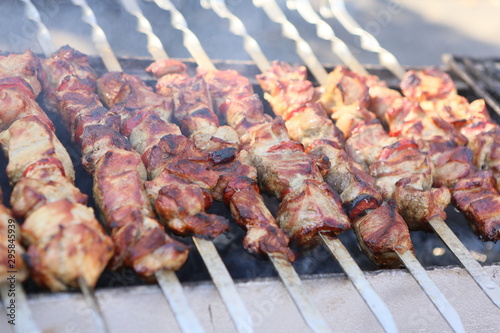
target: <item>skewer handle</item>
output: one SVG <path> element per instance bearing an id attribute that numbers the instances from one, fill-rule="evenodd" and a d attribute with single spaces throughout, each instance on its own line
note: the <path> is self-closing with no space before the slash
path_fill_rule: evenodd
<path id="1" fill-rule="evenodd" d="M 394 321 L 392 314 L 383 301 L 370 284 L 361 270 L 340 240 L 321 233 L 320 234 L 321 238 L 333 255 L 338 261 L 344 271 L 345 272 L 376 317 L 386 332 L 397 332 L 398 330 Z"/>
<path id="2" fill-rule="evenodd" d="M 248 311 L 237 291 L 233 281 L 228 271 L 218 253 L 213 242 L 194 237 L 192 238 L 211 276 L 214 283 L 218 290 L 235 325 L 238 332 L 245 333 L 253 332 L 252 324 L 252 320 Z"/>
<path id="3" fill-rule="evenodd" d="M 500 308 L 500 288 L 485 271 L 484 269 L 447 225 L 446 225 L 444 221 L 439 219 L 433 219 L 428 222 L 437 234 L 438 234 L 445 244 L 469 273 L 479 286 L 486 294 L 496 306 Z"/>
<path id="4" fill-rule="evenodd" d="M 201 333 L 205 332 L 191 308 L 185 296 L 180 283 L 175 273 L 176 272 L 164 270 L 156 273 L 156 277 L 163 292 L 173 312 L 179 326 L 184 333 Z"/>
<path id="5" fill-rule="evenodd" d="M 460 316 L 432 280 L 431 280 L 426 271 L 410 250 L 403 253 L 396 252 L 399 257 L 418 283 L 444 318 L 455 332 L 465 332 Z"/>
<path id="6" fill-rule="evenodd" d="M 327 324 L 319 311 L 307 295 L 300 278 L 288 259 L 282 253 L 270 253 L 269 257 L 290 294 L 306 323 L 313 332 L 328 332 L 332 331 L 328 328 Z"/>

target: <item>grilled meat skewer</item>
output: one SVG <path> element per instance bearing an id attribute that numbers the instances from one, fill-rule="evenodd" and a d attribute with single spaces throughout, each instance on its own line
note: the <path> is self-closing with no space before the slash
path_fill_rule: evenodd
<path id="1" fill-rule="evenodd" d="M 14 215 L 25 219 L 21 228 L 24 242 L 28 246 L 27 254 L 33 279 L 38 283 L 52 290 L 65 290 L 71 287 L 77 287 L 81 279 L 89 286 L 93 287 L 113 254 L 112 242 L 95 218 L 93 210 L 85 205 L 87 197 L 74 186 L 74 170 L 69 155 L 55 135 L 53 125 L 35 101 L 35 93 L 40 93 L 40 83 L 37 79 L 37 60 L 30 51 L 24 54 L 0 59 L 4 79 L 0 79 L 2 126 L 0 136 L 0 144 L 9 161 L 6 172 L 10 182 L 14 187 L 11 198 L 11 204 Z"/>
<path id="2" fill-rule="evenodd" d="M 338 196 L 323 180 L 322 170 L 305 152 L 303 146 L 290 140 L 282 117 L 272 121 L 263 111 L 263 107 L 257 95 L 254 95 L 248 82 L 240 84 L 246 80 L 234 71 L 210 71 L 203 74 L 221 117 L 225 119 L 230 126 L 234 128 L 240 137 L 242 147 L 249 152 L 248 158 L 249 162 L 256 167 L 261 188 L 277 197 L 281 202 L 277 215 L 277 220 L 289 237 L 300 245 L 311 246 L 317 243 L 320 231 L 335 235 L 350 228 L 350 222 L 342 209 Z M 234 80 L 227 79 L 234 76 Z"/>
<path id="3" fill-rule="evenodd" d="M 426 152 L 434 164 L 434 186 L 447 186 L 451 190 L 453 204 L 465 214 L 473 230 L 484 240 L 497 240 L 500 236 L 499 228 L 500 220 L 495 217 L 499 207 L 500 197 L 495 187 L 495 171 L 494 162 L 488 166 L 487 164 L 476 163 L 479 156 L 487 156 L 483 159 L 493 161 L 489 156 L 495 156 L 495 129 L 499 127 L 492 122 L 481 99 L 470 104 L 462 97 L 457 95 L 456 88 L 448 75 L 436 69 L 429 69 L 419 72 L 409 71 L 401 83 L 402 90 L 405 95 L 397 98 L 384 98 L 390 89 L 386 88 L 378 91 L 377 103 L 380 109 L 386 109 L 385 113 L 379 114 L 386 122 L 392 135 L 407 136 L 416 141 L 420 149 Z M 370 84 L 377 88 L 379 81 L 373 81 Z M 477 171 L 488 167 L 492 170 L 487 172 Z M 484 145 L 479 142 L 489 143 Z"/>
<path id="4" fill-rule="evenodd" d="M 353 222 L 354 229 L 363 250 L 375 263 L 385 266 L 399 266 L 401 262 L 395 251 L 412 251 L 413 249 L 406 224 L 399 214 L 395 210 L 395 203 L 381 205 L 382 197 L 374 187 L 375 179 L 368 174 L 334 143 L 322 137 L 323 133 L 314 131 L 316 123 L 315 118 L 309 118 L 306 110 L 308 105 L 304 106 L 294 102 L 302 100 L 301 95 L 310 95 L 297 87 L 312 85 L 307 79 L 307 73 L 304 67 L 294 67 L 282 62 L 273 62 L 271 69 L 267 72 L 257 76 L 258 81 L 265 92 L 265 97 L 281 114 L 288 114 L 290 119 L 296 118 L 303 119 L 301 126 L 305 132 L 310 133 L 309 138 L 294 135 L 293 139 L 309 145 L 307 150 L 310 155 L 317 156 L 325 156 L 330 164 L 328 172 L 324 178 L 340 195 L 344 208 L 348 213 Z M 287 124 L 293 134 L 298 123 L 288 120 Z M 325 112 L 323 118 L 335 127 Z M 317 108 L 323 109 L 319 102 L 314 102 Z"/>
<path id="5" fill-rule="evenodd" d="M 141 276 L 149 278 L 161 270 L 175 270 L 181 267 L 187 258 L 188 251 L 185 245 L 169 237 L 160 223 L 156 220 L 143 184 L 146 179 L 146 170 L 139 155 L 132 150 L 128 141 L 118 132 L 121 119 L 117 116 L 110 116 L 108 110 L 101 104 L 95 91 L 97 78 L 93 70 L 88 64 L 88 57 L 68 47 L 62 47 L 48 59 L 41 61 L 42 72 L 41 76 L 44 89 L 44 95 L 47 106 L 54 112 L 59 113 L 72 136 L 72 140 L 81 148 L 83 165 L 88 172 L 93 175 L 94 182 L 93 193 L 104 220 L 111 231 L 111 235 L 115 244 L 115 255 L 111 263 L 111 268 L 116 269 L 124 265 L 132 268 Z"/>
<path id="6" fill-rule="evenodd" d="M 206 135 L 204 131 L 197 131 L 197 141 L 205 151 L 200 151 L 188 140 L 181 135 L 177 126 L 168 123 L 153 113 L 148 114 L 140 109 L 135 109 L 126 102 L 121 106 L 116 103 L 112 110 L 120 109 L 125 121 L 124 130 L 130 138 L 133 145 L 143 156 L 147 160 L 157 154 L 147 152 L 148 148 L 163 140 L 167 140 L 168 131 L 156 130 L 161 127 L 174 131 L 178 141 L 182 141 L 176 148 L 169 151 L 170 157 L 162 156 L 170 165 L 168 169 L 181 168 L 186 171 L 183 176 L 186 181 L 191 183 L 191 187 L 201 185 L 205 195 L 209 194 L 218 200 L 223 201 L 231 208 L 233 215 L 238 223 L 248 231 L 244 241 L 244 247 L 252 253 L 263 254 L 268 251 L 285 253 L 289 257 L 293 259 L 293 255 L 287 246 L 286 238 L 277 227 L 267 224 L 268 218 L 272 216 L 263 205 L 263 201 L 258 194 L 258 189 L 252 183 L 252 170 L 241 163 L 234 155 L 237 150 L 220 137 L 214 140 L 209 139 L 214 134 L 233 131 L 228 127 L 221 130 L 214 126 L 205 127 L 212 133 Z M 114 87 L 121 86 L 120 91 L 128 90 L 130 95 L 137 94 L 146 89 L 143 84 L 137 84 L 138 79 L 125 74 L 110 73 L 103 76 L 100 80 L 101 96 L 112 96 L 107 87 Z M 160 174 L 165 175 L 154 178 L 158 171 L 151 175 L 154 179 L 149 183 L 154 182 L 161 186 L 171 179 L 172 173 L 166 169 Z M 197 121 L 189 121 L 186 114 L 184 121 L 189 122 L 192 130 Z M 171 94 L 176 105 L 178 92 Z M 238 143 L 238 137 L 234 133 L 232 141 Z M 190 98 L 189 93 L 184 91 L 185 98 Z M 208 177 L 210 184 L 200 178 Z M 183 103 L 184 110 L 191 104 Z M 188 174 L 188 169 L 196 172 Z M 206 137 L 208 141 L 199 140 Z M 131 85 L 134 88 L 124 88 Z M 174 113 L 178 111 L 174 106 Z M 204 229 L 209 229 L 208 224 Z M 189 165 L 196 166 L 195 169 Z"/>
<path id="7" fill-rule="evenodd" d="M 119 116 L 121 130 L 141 156 L 145 164 L 149 180 L 146 184 L 148 195 L 163 223 L 168 226 L 170 230 L 181 236 L 194 235 L 211 239 L 228 230 L 228 220 L 213 214 L 207 214 L 206 210 L 212 203 L 212 197 L 209 191 L 217 185 L 218 175 L 209 170 L 210 164 L 207 154 L 196 149 L 192 141 L 183 136 L 177 126 L 168 123 L 172 110 L 170 97 L 163 97 L 156 94 L 137 77 L 117 72 L 111 72 L 104 75 L 97 81 L 99 94 L 110 108 L 110 112 Z M 158 109 L 154 103 L 158 98 L 169 102 Z"/>

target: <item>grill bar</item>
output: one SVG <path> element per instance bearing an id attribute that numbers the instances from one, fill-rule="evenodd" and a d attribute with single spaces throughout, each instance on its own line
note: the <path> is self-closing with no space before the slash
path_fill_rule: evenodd
<path id="1" fill-rule="evenodd" d="M 380 63 L 390 70 L 398 79 L 402 79 L 406 71 L 399 63 L 394 55 L 380 45 L 376 38 L 374 36 L 363 29 L 358 24 L 347 11 L 343 0 L 328 0 L 330 7 L 323 7 L 321 13 L 325 16 L 335 17 L 351 34 L 359 36 L 361 40 L 361 47 L 364 49 L 378 54 Z"/>
<path id="2" fill-rule="evenodd" d="M 433 219 L 429 223 L 433 230 L 450 250 L 460 263 L 464 267 L 479 286 L 488 296 L 494 304 L 500 308 L 500 288 L 486 272 L 482 266 L 477 261 L 444 221 L 440 219 Z M 397 63 L 396 57 L 386 50 L 382 48 L 376 39 L 357 24 L 347 11 L 343 0 L 329 0 L 333 12 L 342 25 L 350 32 L 367 39 L 366 43 L 362 43 L 362 47 L 368 51 L 379 52 L 380 63 L 400 78 L 404 77 L 405 69 Z M 484 97 L 486 102 L 500 115 L 500 108 L 493 98 L 462 70 L 454 60 L 452 56 L 445 56 L 444 59 L 448 64 L 479 96 Z M 396 62 L 389 60 L 393 58 Z"/>
<path id="3" fill-rule="evenodd" d="M 230 275 L 223 263 L 221 258 L 212 242 L 193 237 L 192 239 L 208 269 L 213 281 L 217 288 L 236 327 L 239 332 L 249 332 L 253 331 L 251 318 L 246 307 L 238 293 Z M 131 14 L 137 17 L 138 21 L 138 31 L 147 34 L 149 40 L 159 41 L 154 48 L 148 47 L 149 52 L 155 60 L 159 60 L 168 58 L 167 54 L 164 49 L 159 39 L 154 33 L 148 20 L 143 15 L 139 6 L 135 0 L 121 0 L 126 10 Z M 193 38 L 197 40 L 196 36 L 189 30 L 183 17 L 169 1 L 162 1 L 161 5 L 167 8 L 173 8 L 172 21 L 173 25 L 181 29 L 184 33 L 186 43 L 191 41 Z M 203 63 L 208 63 L 209 68 L 215 68 L 210 60 L 206 55 L 201 57 Z M 194 50 L 202 46 L 195 43 Z M 144 27 L 148 27 L 147 31 Z"/>

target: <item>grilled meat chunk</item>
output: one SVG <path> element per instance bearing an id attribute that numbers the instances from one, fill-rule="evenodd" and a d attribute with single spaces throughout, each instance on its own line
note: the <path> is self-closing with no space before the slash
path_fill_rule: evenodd
<path id="1" fill-rule="evenodd" d="M 154 218 L 154 214 L 144 187 L 146 176 L 146 170 L 139 155 L 131 150 L 130 143 L 119 132 L 122 126 L 122 117 L 104 108 L 95 92 L 97 77 L 88 63 L 88 57 L 68 47 L 63 47 L 50 58 L 41 62 L 42 71 L 40 75 L 44 84 L 46 105 L 61 115 L 74 140 L 82 149 L 82 161 L 86 169 L 94 178 L 94 197 L 105 221 L 111 231 L 115 252 L 111 265 L 114 270 L 124 265 L 131 267 L 140 275 L 149 278 L 162 269 L 173 270 L 178 269 L 186 261 L 188 251 L 186 246 L 168 236 L 163 228 Z M 109 100 L 118 100 L 122 98 L 129 98 L 127 107 L 134 108 L 139 106 L 141 98 L 156 102 L 155 107 L 166 109 L 163 114 L 169 115 L 169 101 L 155 95 L 138 80 L 122 89 L 113 90 L 115 96 L 108 95 Z M 111 73 L 110 76 L 122 79 L 120 74 Z"/>
<path id="2" fill-rule="evenodd" d="M 411 242 L 409 230 L 405 221 L 399 214 L 396 209 L 394 201 L 390 200 L 389 202 L 385 202 L 379 207 L 373 210 L 368 211 L 367 214 L 356 220 L 353 224 L 359 243 L 362 249 L 370 258 L 375 263 L 383 267 L 398 267 L 402 264 L 396 252 L 403 253 L 407 251 L 413 251 L 413 245 Z"/>
<path id="3" fill-rule="evenodd" d="M 102 227 L 97 221 L 91 208 L 63 199 L 40 207 L 25 220 L 22 226 L 22 233 L 28 247 L 27 252 L 33 279 L 38 283 L 56 291 L 65 290 L 69 287 L 77 287 L 79 278 L 83 279 L 89 286 L 94 286 L 96 282 L 113 253 L 113 244 L 110 238 L 104 234 Z"/>
<path id="4" fill-rule="evenodd" d="M 22 54 L 10 54 L 7 56 L 0 56 L 0 79 L 9 79 L 18 78 L 27 83 L 35 97 L 38 96 L 41 91 L 41 85 L 38 79 L 38 60 L 30 50 L 28 50 Z"/>
<path id="5" fill-rule="evenodd" d="M 35 116 L 54 132 L 54 126 L 43 110 L 39 106 L 35 101 L 35 97 L 29 85 L 21 79 L 17 77 L 9 77 L 7 78 L 0 79 L 0 108 L 2 111 L 0 114 L 0 132 L 9 128 L 15 121 L 28 116 Z"/>
<path id="6" fill-rule="evenodd" d="M 7 166 L 7 173 L 9 180 L 12 185 L 16 183 L 23 177 L 23 173 L 34 163 L 49 158 L 54 158 L 61 162 L 63 176 L 71 183 L 74 179 L 74 169 L 70 158 L 66 150 L 51 129 L 36 116 L 28 116 L 14 122 L 8 129 L 0 133 L 0 144 L 6 156 L 8 156 L 9 162 Z"/>
<path id="7" fill-rule="evenodd" d="M 500 209 L 500 197 L 496 188 L 496 182 L 490 170 L 484 170 L 476 173 L 467 178 L 459 180 L 456 185 L 452 188 L 453 202 L 466 216 L 474 232 L 478 234 L 480 238 L 486 241 L 496 241 L 500 239 L 500 217 L 498 213 Z"/>
<path id="8" fill-rule="evenodd" d="M 166 95 L 171 93 L 174 103 L 174 115 L 181 123 L 182 129 L 194 142 L 199 149 L 206 151 L 215 151 L 227 148 L 238 148 L 239 140 L 237 133 L 231 128 L 227 126 L 220 126 L 218 117 L 214 112 L 211 97 L 208 86 L 202 76 L 198 76 L 190 77 L 185 74 L 175 74 L 173 75 L 167 75 L 159 79 L 156 87 L 159 94 Z"/>
<path id="9" fill-rule="evenodd" d="M 111 72 L 105 74 L 97 80 L 97 87 L 100 98 L 108 108 L 122 103 L 122 112 L 116 112 L 123 116 L 127 115 L 123 111 L 133 114 L 138 110 L 154 112 L 164 120 L 167 121 L 171 118 L 172 112 L 172 99 L 167 95 L 166 97 L 156 94 L 151 87 L 148 87 L 139 77 L 121 72 Z"/>
<path id="10" fill-rule="evenodd" d="M 21 238 L 20 225 L 15 221 L 11 211 L 7 207 L 2 204 L 3 198 L 3 194 L 0 187 L 0 277 L 1 281 L 6 281 L 10 274 L 8 271 L 16 271 L 16 280 L 23 282 L 28 276 L 28 268 L 24 260 L 25 252 L 20 243 Z M 15 257 L 13 259 L 9 254 L 15 253 Z"/>
<path id="11" fill-rule="evenodd" d="M 307 70 L 304 66 L 294 67 L 284 62 L 274 61 L 269 71 L 257 76 L 258 81 L 265 93 L 264 97 L 269 101 L 275 114 L 282 117 L 285 121 L 290 137 L 294 140 L 300 142 L 307 147 L 316 140 L 328 140 L 332 142 L 339 148 L 343 146 L 344 142 L 344 133 L 332 123 L 322 105 L 316 101 L 318 96 L 311 82 L 307 80 Z"/>

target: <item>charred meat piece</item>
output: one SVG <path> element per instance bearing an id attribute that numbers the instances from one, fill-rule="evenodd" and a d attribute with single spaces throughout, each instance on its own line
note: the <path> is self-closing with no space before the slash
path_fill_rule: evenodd
<path id="1" fill-rule="evenodd" d="M 473 230 L 485 241 L 497 241 L 500 237 L 500 216 L 498 212 L 500 209 L 500 197 L 498 192 L 495 187 L 496 183 L 491 171 L 480 171 L 467 178 L 459 180 L 456 185 L 452 188 L 453 202 L 465 215 L 468 219 Z"/>
<path id="2" fill-rule="evenodd" d="M 152 97 L 153 93 L 138 77 L 120 73 L 109 73 L 98 79 L 98 90 L 101 97 L 107 100 L 106 104 L 111 105 L 111 111 L 122 119 L 121 129 L 122 133 L 126 134 L 134 147 L 140 152 L 150 180 L 144 184 L 149 198 L 160 218 L 161 222 L 177 235 L 186 236 L 196 236 L 212 239 L 229 229 L 228 221 L 224 218 L 206 213 L 206 209 L 210 206 L 212 199 L 210 191 L 217 183 L 218 175 L 209 170 L 211 166 L 208 155 L 195 147 L 192 141 L 180 134 L 177 126 L 167 123 L 171 112 L 171 104 L 170 110 L 155 108 L 156 100 L 162 96 Z M 142 100 L 137 97 L 147 95 Z"/>
<path id="3" fill-rule="evenodd" d="M 43 71 L 39 74 L 43 78 L 46 104 L 61 115 L 74 140 L 82 149 L 82 161 L 87 171 L 94 176 L 94 196 L 105 222 L 111 231 L 115 252 L 111 265 L 114 270 L 124 265 L 133 268 L 139 275 L 149 278 L 159 271 L 165 269 L 169 270 L 178 269 L 187 259 L 187 247 L 166 234 L 164 229 L 154 218 L 153 211 L 144 187 L 146 176 L 146 170 L 139 155 L 131 150 L 130 143 L 119 133 L 122 123 L 122 116 L 109 112 L 101 103 L 95 91 L 97 77 L 88 63 L 88 57 L 68 47 L 63 47 L 47 60 L 40 61 Z M 142 97 L 149 98 L 148 92 L 141 94 L 135 92 L 143 88 L 142 81 L 131 89 L 122 91 L 122 96 L 126 94 L 133 95 L 129 104 L 131 108 L 136 107 L 135 103 Z M 171 105 L 164 99 L 157 96 L 158 107 Z"/>
<path id="4" fill-rule="evenodd" d="M 22 54 L 10 54 L 7 56 L 0 56 L 0 79 L 11 79 L 18 78 L 23 80 L 30 88 L 35 97 L 38 96 L 41 91 L 41 85 L 38 79 L 38 67 L 39 65 L 38 60 L 30 50 L 28 50 Z"/>
<path id="5" fill-rule="evenodd" d="M 199 149 L 206 151 L 216 151 L 228 148 L 237 148 L 239 141 L 238 136 L 234 130 L 228 126 L 220 126 L 218 118 L 213 109 L 211 97 L 208 86 L 203 77 L 198 75 L 193 77 L 183 74 L 175 74 L 171 75 L 167 75 L 159 79 L 156 87 L 159 94 L 166 95 L 171 94 L 174 102 L 174 116 L 180 121 L 183 132 L 188 135 Z"/>
<path id="6" fill-rule="evenodd" d="M 385 202 L 379 207 L 373 210 L 368 211 L 366 215 L 358 219 L 354 222 L 353 227 L 356 232 L 357 238 L 362 249 L 370 258 L 375 263 L 383 267 L 398 267 L 402 264 L 396 252 L 403 253 L 407 251 L 413 251 L 413 244 L 411 243 L 410 234 L 406 222 L 399 214 L 396 209 L 394 201 L 390 200 L 389 202 Z"/>

